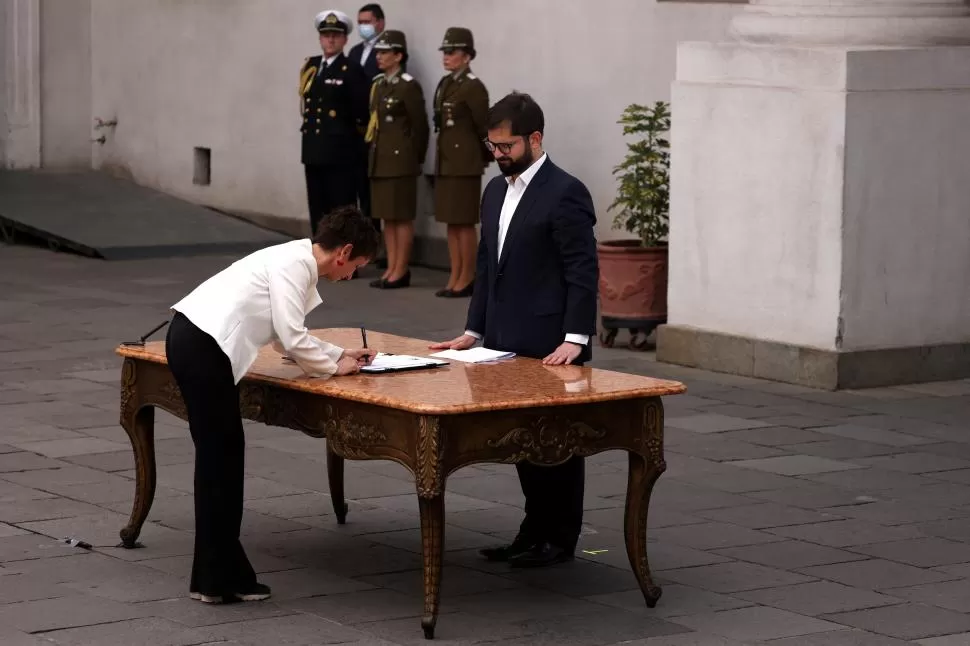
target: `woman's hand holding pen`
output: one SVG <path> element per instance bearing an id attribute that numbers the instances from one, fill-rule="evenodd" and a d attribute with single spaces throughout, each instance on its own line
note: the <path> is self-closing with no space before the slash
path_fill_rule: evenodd
<path id="1" fill-rule="evenodd" d="M 345 349 L 343 355 L 344 356 L 348 356 L 356 359 L 361 366 L 370 364 L 377 352 L 368 348 L 363 348 L 361 349 Z"/>
<path id="2" fill-rule="evenodd" d="M 359 371 L 360 367 L 368 365 L 372 362 L 375 354 L 374 350 L 365 348 L 361 349 L 345 349 L 341 357 L 337 362 L 338 368 L 337 375 L 342 375 L 353 374 Z"/>

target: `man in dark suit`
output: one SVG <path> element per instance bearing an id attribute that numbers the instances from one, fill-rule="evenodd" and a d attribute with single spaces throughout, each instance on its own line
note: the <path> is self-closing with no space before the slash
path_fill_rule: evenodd
<path id="1" fill-rule="evenodd" d="M 432 345 L 433 349 L 466 349 L 482 338 L 486 347 L 538 359 L 547 365 L 580 365 L 591 358 L 590 338 L 595 332 L 598 280 L 598 267 L 594 233 L 595 215 L 591 197 L 584 184 L 555 165 L 542 150 L 544 119 L 541 107 L 527 94 L 511 93 L 489 109 L 487 144 L 504 176 L 492 179 L 484 191 L 481 209 L 481 237 L 478 252 L 475 285 L 469 309 L 465 334 L 449 342 Z M 576 456 L 560 466 L 550 467 L 523 462 L 516 465 L 525 500 L 525 518 L 515 539 L 510 545 L 482 550 L 482 555 L 493 561 L 506 561 L 514 567 L 537 567 L 572 560 L 582 525 L 584 482 L 584 460 Z"/>
<path id="2" fill-rule="evenodd" d="M 373 48 L 378 38 L 385 29 L 385 15 L 381 5 L 374 3 L 369 3 L 360 8 L 358 15 L 358 30 L 362 41 L 351 48 L 349 58 L 361 66 L 369 79 L 373 80 L 380 72 L 376 60 L 376 56 Z"/>
<path id="3" fill-rule="evenodd" d="M 357 201 L 356 187 L 360 165 L 365 163 L 363 137 L 369 117 L 368 102 L 370 83 L 360 66 L 342 54 L 352 27 L 351 19 L 340 11 L 328 10 L 316 15 L 315 22 L 323 54 L 306 58 L 300 71 L 300 87 L 302 122 L 302 143 L 301 160 L 304 165 L 311 232 L 315 232 L 320 219 L 337 207 L 355 205 Z"/>
<path id="4" fill-rule="evenodd" d="M 362 41 L 351 48 L 349 58 L 360 65 L 369 80 L 373 81 L 381 72 L 377 64 L 377 57 L 374 48 L 378 38 L 385 30 L 385 15 L 381 6 L 376 3 L 369 3 L 361 7 L 358 13 L 358 30 Z M 363 160 L 358 170 L 357 183 L 357 194 L 361 211 L 371 218 L 376 230 L 381 231 L 381 222 L 379 218 L 374 218 L 371 211 L 370 179 L 368 175 L 367 160 L 367 146 L 365 142 Z M 377 262 L 378 266 L 386 268 L 386 258 L 380 258 Z"/>

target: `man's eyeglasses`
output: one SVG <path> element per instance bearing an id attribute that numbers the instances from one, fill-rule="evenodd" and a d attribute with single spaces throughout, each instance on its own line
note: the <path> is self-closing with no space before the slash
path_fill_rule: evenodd
<path id="1" fill-rule="evenodd" d="M 501 154 L 510 154 L 513 148 L 517 142 L 509 143 L 495 143 L 485 138 L 484 143 L 489 152 L 493 152 L 497 149 Z"/>

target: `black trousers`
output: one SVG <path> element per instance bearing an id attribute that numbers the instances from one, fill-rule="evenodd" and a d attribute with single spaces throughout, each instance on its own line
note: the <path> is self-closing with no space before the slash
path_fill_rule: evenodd
<path id="1" fill-rule="evenodd" d="M 311 228 L 311 237 L 315 234 L 319 223 L 326 215 L 338 207 L 347 206 L 353 206 L 357 205 L 358 181 L 359 164 L 326 165 L 304 164 L 308 205 Z"/>
<path id="2" fill-rule="evenodd" d="M 215 596 L 225 596 L 251 588 L 256 581 L 256 575 L 239 541 L 243 508 L 245 438 L 239 406 L 239 389 L 234 383 L 230 361 L 212 337 L 202 331 L 181 313 L 176 313 L 169 327 L 166 340 L 166 351 L 168 363 L 178 385 L 188 414 L 190 431 L 196 449 L 194 483 L 195 519 L 195 540 L 190 591 Z"/>
<path id="3" fill-rule="evenodd" d="M 526 462 L 519 462 L 516 466 L 522 490 L 525 497 L 525 518 L 520 527 L 519 536 L 530 541 L 546 541 L 569 551 L 575 549 L 582 527 L 585 474 L 585 458 L 574 456 L 562 465 L 554 466 L 541 466 Z"/>

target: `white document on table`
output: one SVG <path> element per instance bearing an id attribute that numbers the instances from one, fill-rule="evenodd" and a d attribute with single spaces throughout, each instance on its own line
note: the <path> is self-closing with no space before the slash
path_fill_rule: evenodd
<path id="1" fill-rule="evenodd" d="M 476 347 L 465 350 L 446 350 L 432 354 L 431 356 L 443 359 L 448 359 L 470 363 L 481 363 L 512 358 L 516 353 L 492 350 L 482 347 Z"/>
<path id="2" fill-rule="evenodd" d="M 415 368 L 434 367 L 447 364 L 446 361 L 426 357 L 378 353 L 369 365 L 361 367 L 361 372 L 382 372 L 404 370 Z"/>

